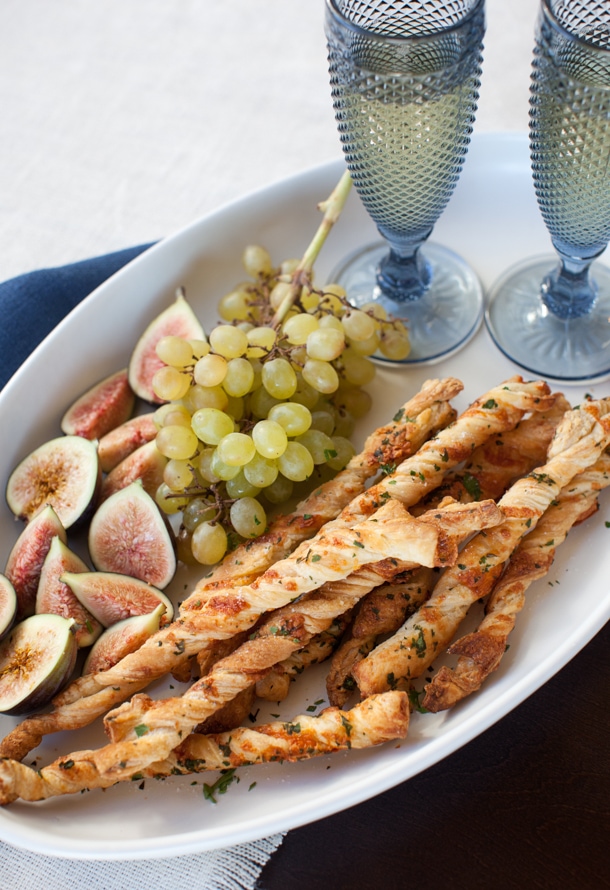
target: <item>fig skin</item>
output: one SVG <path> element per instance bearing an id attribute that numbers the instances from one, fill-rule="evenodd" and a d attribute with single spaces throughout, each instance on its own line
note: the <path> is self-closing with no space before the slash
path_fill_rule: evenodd
<path id="1" fill-rule="evenodd" d="M 66 682 L 74 670 L 77 648 L 71 621 L 56 615 L 33 615 L 15 625 L 10 634 L 0 644 L 0 713 L 19 715 L 30 713 L 46 705 Z"/>
<path id="2" fill-rule="evenodd" d="M 101 485 L 101 473 L 96 444 L 79 436 L 66 435 L 45 442 L 22 460 L 9 476 L 6 492 L 6 500 L 11 511 L 19 518 L 30 521 L 45 504 L 52 506 L 65 530 L 84 523 L 92 513 L 98 498 Z"/>
<path id="3" fill-rule="evenodd" d="M 64 572 L 78 573 L 90 571 L 88 565 L 59 538 L 55 536 L 43 564 L 36 599 L 36 614 L 55 614 L 74 621 L 73 630 L 78 648 L 89 647 L 101 635 L 103 628 L 91 613 L 87 611 L 68 585 L 60 580 Z"/>
<path id="4" fill-rule="evenodd" d="M 143 615 L 137 615 L 121 620 L 110 626 L 94 644 L 87 657 L 84 664 L 82 674 L 97 673 L 109 669 L 119 662 L 123 657 L 136 651 L 150 637 L 159 630 L 161 618 L 166 609 L 164 603 L 160 603 L 154 611 Z"/>
<path id="5" fill-rule="evenodd" d="M 164 364 L 158 357 L 155 350 L 156 345 L 161 338 L 168 335 L 178 336 L 189 340 L 196 339 L 205 339 L 203 328 L 182 293 L 178 291 L 175 302 L 159 314 L 147 327 L 139 339 L 133 351 L 128 368 L 128 377 L 131 388 L 141 399 L 154 404 L 161 404 L 163 400 L 159 399 L 154 392 L 152 385 L 153 376 Z"/>
<path id="6" fill-rule="evenodd" d="M 91 560 L 98 571 L 120 573 L 146 582 L 163 590 L 170 582 L 175 574 L 177 563 L 172 534 L 155 501 L 143 488 L 142 483 L 138 480 L 112 494 L 99 506 L 90 523 L 88 541 Z"/>
<path id="7" fill-rule="evenodd" d="M 154 411 L 131 418 L 105 435 L 98 441 L 98 454 L 101 468 L 103 472 L 110 473 L 113 469 L 130 455 L 143 445 L 155 439 L 158 430 L 154 420 Z"/>
<path id="8" fill-rule="evenodd" d="M 162 625 L 170 623 L 174 614 L 173 604 L 162 591 L 138 579 L 111 572 L 91 572 L 87 573 L 65 573 L 60 577 L 72 590 L 87 610 L 105 627 L 109 627 L 129 617 L 144 615 L 153 613 L 161 603 L 165 609 L 161 622 Z"/>
<path id="9" fill-rule="evenodd" d="M 8 578 L 4 575 L 0 573 L 0 642 L 4 639 L 12 628 L 16 619 L 17 609 L 17 598 L 15 590 Z"/>
<path id="10" fill-rule="evenodd" d="M 145 491 L 153 498 L 163 479 L 163 474 L 168 459 L 158 451 L 154 440 L 141 446 L 117 465 L 105 478 L 102 483 L 100 502 L 104 501 L 114 493 L 134 482 L 140 480 Z"/>
<path id="11" fill-rule="evenodd" d="M 9 555 L 5 570 L 5 575 L 15 590 L 17 601 L 17 621 L 34 613 L 36 598 L 42 567 L 52 542 L 56 536 L 66 544 L 67 534 L 58 516 L 51 506 L 47 505 L 26 525 L 14 545 Z"/>
<path id="12" fill-rule="evenodd" d="M 65 434 L 80 436 L 90 440 L 97 440 L 130 418 L 135 407 L 135 394 L 129 385 L 127 369 L 122 369 L 97 383 L 77 399 L 65 413 L 61 421 L 61 429 Z"/>

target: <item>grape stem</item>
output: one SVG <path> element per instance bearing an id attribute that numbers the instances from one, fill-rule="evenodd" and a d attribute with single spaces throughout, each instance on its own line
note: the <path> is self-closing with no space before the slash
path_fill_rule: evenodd
<path id="1" fill-rule="evenodd" d="M 271 325 L 274 329 L 279 327 L 289 310 L 300 294 L 303 287 L 310 284 L 313 265 L 331 229 L 340 216 L 351 188 L 352 182 L 350 172 L 346 170 L 328 198 L 318 204 L 318 209 L 322 211 L 324 216 L 312 240 L 291 277 L 290 288 L 272 318 Z"/>

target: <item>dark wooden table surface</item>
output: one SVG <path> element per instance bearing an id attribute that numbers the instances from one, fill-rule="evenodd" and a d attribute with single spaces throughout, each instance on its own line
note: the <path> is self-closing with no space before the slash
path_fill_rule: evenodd
<path id="1" fill-rule="evenodd" d="M 289 832 L 279 850 L 270 858 L 259 879 L 259 890 L 345 890 L 397 890 L 522 888 L 526 890 L 598 890 L 610 886 L 610 658 L 610 625 L 606 626 L 582 651 L 549 682 L 489 730 L 434 767 L 378 797 L 326 819 Z"/>

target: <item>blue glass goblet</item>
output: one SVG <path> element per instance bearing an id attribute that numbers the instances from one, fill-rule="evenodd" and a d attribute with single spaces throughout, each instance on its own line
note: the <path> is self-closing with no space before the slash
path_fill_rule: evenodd
<path id="1" fill-rule="evenodd" d="M 595 261 L 610 241 L 610 3 L 606 0 L 541 0 L 532 71 L 530 101 L 530 144 L 534 185 L 541 213 L 560 261 L 549 258 L 535 259 L 508 271 L 492 289 L 486 316 L 487 327 L 500 349 L 519 365 L 539 375 L 564 382 L 590 382 L 610 377 L 610 270 Z"/>
<path id="2" fill-rule="evenodd" d="M 326 30 L 333 101 L 344 153 L 357 192 L 384 240 L 368 247 L 349 258 L 333 275 L 346 290 L 349 301 L 360 306 L 374 301 L 395 317 L 407 319 L 412 347 L 407 363 L 436 361 L 459 349 L 472 337 L 482 319 L 482 293 L 478 278 L 466 262 L 451 251 L 427 240 L 456 187 L 469 144 L 480 84 L 482 42 L 485 25 L 483 0 L 327 0 Z"/>

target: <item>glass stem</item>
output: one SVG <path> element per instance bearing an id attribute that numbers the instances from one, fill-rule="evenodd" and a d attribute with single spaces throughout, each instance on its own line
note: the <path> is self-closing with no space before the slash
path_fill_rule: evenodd
<path id="1" fill-rule="evenodd" d="M 541 287 L 541 297 L 544 304 L 556 317 L 565 320 L 587 316 L 592 310 L 597 297 L 597 287 L 590 275 L 590 267 L 595 257 L 583 258 L 577 258 L 569 257 L 559 252 L 561 262 L 558 268 L 548 275 L 544 280 Z"/>
<path id="2" fill-rule="evenodd" d="M 376 275 L 377 284 L 385 296 L 395 302 L 410 302 L 420 299 L 429 287 L 431 276 L 430 266 L 420 252 L 420 248 L 428 236 L 429 232 L 423 237 L 410 242 L 394 240 L 383 233 L 390 247 L 389 253 L 383 258 L 379 264 Z"/>

